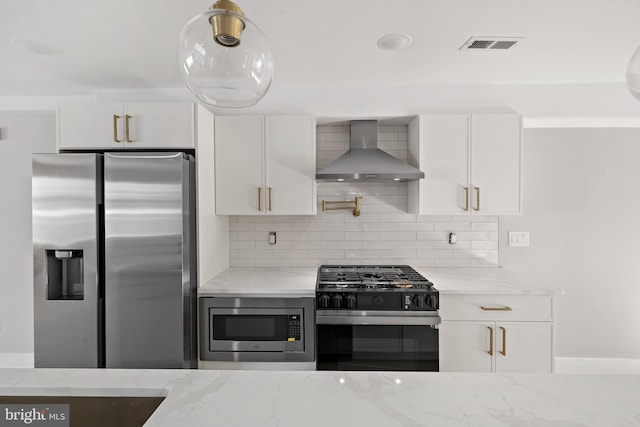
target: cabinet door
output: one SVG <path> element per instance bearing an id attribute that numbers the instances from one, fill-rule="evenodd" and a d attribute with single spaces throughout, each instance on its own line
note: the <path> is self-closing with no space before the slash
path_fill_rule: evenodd
<path id="1" fill-rule="evenodd" d="M 215 169 L 216 213 L 223 215 L 252 215 L 264 213 L 265 207 L 263 185 L 264 172 L 263 165 L 263 118 L 254 116 L 217 116 L 215 120 Z"/>
<path id="2" fill-rule="evenodd" d="M 439 334 L 440 372 L 492 372 L 493 356 L 488 352 L 493 351 L 491 347 L 492 333 L 495 342 L 495 325 L 491 322 L 451 322 L 443 321 L 440 326 Z"/>
<path id="3" fill-rule="evenodd" d="M 553 327 L 552 323 L 520 322 L 505 322 L 496 324 L 496 337 L 495 344 L 496 350 L 495 371 L 504 373 L 515 372 L 551 373 L 553 368 Z"/>
<path id="4" fill-rule="evenodd" d="M 425 172 L 426 178 L 410 184 L 419 186 L 418 194 L 419 204 L 417 214 L 464 214 L 469 212 L 468 199 L 468 120 L 468 116 L 460 115 L 450 116 L 423 116 L 419 118 L 419 129 L 415 132 L 419 133 L 419 168 Z M 411 196 L 416 197 L 415 193 Z"/>
<path id="5" fill-rule="evenodd" d="M 316 214 L 316 187 L 315 174 L 316 166 L 315 121 L 313 117 L 303 116 L 267 116 L 265 120 L 266 138 L 265 150 L 266 154 L 266 197 L 267 214 L 282 214 L 286 215 L 305 214 Z"/>
<path id="6" fill-rule="evenodd" d="M 59 148 L 84 149 L 104 148 L 111 149 L 124 148 L 124 112 L 122 104 L 92 104 L 90 105 L 67 105 L 58 107 L 58 126 Z"/>
<path id="7" fill-rule="evenodd" d="M 126 147 L 130 149 L 163 148 L 194 148 L 194 105 L 189 103 L 135 103 L 125 105 L 125 115 L 124 122 Z"/>
<path id="8" fill-rule="evenodd" d="M 520 116 L 512 114 L 494 115 L 472 115 L 471 120 L 471 200 L 472 212 L 483 215 L 492 214 L 520 213 L 521 163 L 521 121 Z"/>

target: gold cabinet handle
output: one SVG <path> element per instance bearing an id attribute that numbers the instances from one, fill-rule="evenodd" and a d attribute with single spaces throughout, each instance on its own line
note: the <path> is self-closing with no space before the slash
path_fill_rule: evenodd
<path id="1" fill-rule="evenodd" d="M 261 211 L 262 211 L 261 204 L 261 200 L 262 194 L 261 196 L 262 188 L 260 187 L 258 187 L 258 210 Z"/>
<path id="2" fill-rule="evenodd" d="M 129 122 L 131 118 L 131 116 L 129 115 L 125 115 L 125 142 L 129 143 L 134 142 L 130 139 L 129 128 Z"/>
<path id="3" fill-rule="evenodd" d="M 474 187 L 474 189 L 476 192 L 476 206 L 474 209 L 475 211 L 479 211 L 480 209 L 480 188 L 478 187 Z"/>
<path id="4" fill-rule="evenodd" d="M 479 307 L 483 310 L 488 311 L 512 311 L 512 308 L 508 306 L 498 307 L 488 307 L 483 306 Z"/>
<path id="5" fill-rule="evenodd" d="M 500 328 L 502 332 L 502 349 L 499 353 L 503 355 L 504 356 L 506 356 L 506 330 L 505 328 L 501 326 Z"/>
<path id="6" fill-rule="evenodd" d="M 494 330 L 493 328 L 489 326 L 488 328 L 490 332 L 490 344 L 489 346 L 490 348 L 488 352 L 489 355 L 493 356 L 494 340 Z"/>
<path id="7" fill-rule="evenodd" d="M 122 141 L 118 139 L 118 119 L 121 117 L 118 115 L 113 115 L 113 132 L 114 142 L 118 143 L 122 142 Z"/>
<path id="8" fill-rule="evenodd" d="M 465 195 L 465 206 L 464 211 L 469 211 L 469 187 L 464 187 Z"/>
<path id="9" fill-rule="evenodd" d="M 270 187 L 268 187 L 268 210 L 271 211 L 272 209 L 272 188 Z"/>

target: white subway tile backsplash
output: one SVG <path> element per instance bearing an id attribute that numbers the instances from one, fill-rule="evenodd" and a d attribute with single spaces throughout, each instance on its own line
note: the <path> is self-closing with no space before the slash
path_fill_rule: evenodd
<path id="1" fill-rule="evenodd" d="M 275 216 L 263 215 L 230 217 L 230 265 L 248 267 L 313 267 L 322 264 L 393 264 L 404 263 L 418 267 L 497 267 L 499 257 L 498 216 L 455 215 L 419 216 L 407 213 L 408 199 L 408 183 L 365 183 L 319 183 L 317 188 L 318 200 L 318 214 L 314 216 Z M 317 129 L 317 168 L 322 167 L 345 152 L 349 146 L 349 125 L 320 125 Z M 408 130 L 407 125 L 380 125 L 379 130 L 379 148 L 401 159 L 407 158 Z M 361 215 L 355 218 L 349 210 L 321 212 L 321 200 L 352 200 L 356 196 L 361 196 Z M 268 231 L 277 231 L 277 245 L 269 245 Z M 458 241 L 455 245 L 448 244 L 448 234 L 453 231 L 457 233 Z"/>
<path id="2" fill-rule="evenodd" d="M 367 224 L 363 224 L 363 226 L 362 230 L 365 231 L 390 231 L 397 232 L 398 230 L 398 224 L 394 223 L 365 223 Z"/>
<path id="3" fill-rule="evenodd" d="M 471 226 L 471 230 L 474 231 L 499 231 L 498 228 L 498 223 L 496 222 L 478 222 L 476 223 L 472 223 Z"/>
<path id="4" fill-rule="evenodd" d="M 230 243 L 230 250 L 239 249 L 252 249 L 256 248 L 256 241 L 252 240 L 246 240 L 242 241 L 238 240 L 232 240 L 228 243 Z"/>
<path id="5" fill-rule="evenodd" d="M 435 230 L 435 223 L 398 223 L 398 231 L 431 231 L 431 232 Z"/>
<path id="6" fill-rule="evenodd" d="M 361 249 L 365 246 L 363 241 L 352 241 L 342 240 L 340 241 L 327 241 L 327 247 L 337 249 Z"/>
<path id="7" fill-rule="evenodd" d="M 361 241 L 368 240 L 381 240 L 380 232 L 368 231 L 363 231 L 361 232 L 344 232 L 344 240 L 357 240 Z"/>
<path id="8" fill-rule="evenodd" d="M 454 232 L 458 233 L 464 231 L 472 231 L 472 224 L 470 223 L 454 222 L 456 223 L 448 223 L 435 223 L 435 231 L 443 231 Z"/>
<path id="9" fill-rule="evenodd" d="M 338 222 L 334 223 L 326 223 L 326 231 L 350 231 L 354 232 L 363 231 L 365 224 L 353 223 L 341 223 Z"/>
<path id="10" fill-rule="evenodd" d="M 255 232 L 267 232 L 274 231 L 279 232 L 292 231 L 293 225 L 295 224 L 287 223 L 277 223 L 270 222 L 266 223 L 259 223 L 255 224 Z"/>

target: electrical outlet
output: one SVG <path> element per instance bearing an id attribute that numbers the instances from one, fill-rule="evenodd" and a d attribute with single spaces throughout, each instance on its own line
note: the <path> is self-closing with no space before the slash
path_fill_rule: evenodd
<path id="1" fill-rule="evenodd" d="M 276 232 L 272 231 L 273 232 L 269 232 L 269 237 L 268 241 L 270 245 L 274 245 L 277 243 L 277 239 Z"/>
<path id="2" fill-rule="evenodd" d="M 528 247 L 530 244 L 530 232 L 509 232 L 508 234 L 509 242 L 509 246 L 514 247 Z"/>

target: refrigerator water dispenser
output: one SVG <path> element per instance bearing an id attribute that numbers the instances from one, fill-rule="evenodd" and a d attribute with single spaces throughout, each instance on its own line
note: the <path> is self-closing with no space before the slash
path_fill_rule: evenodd
<path id="1" fill-rule="evenodd" d="M 83 259 L 83 250 L 72 250 L 46 249 L 47 279 L 47 300 L 84 300 Z"/>

